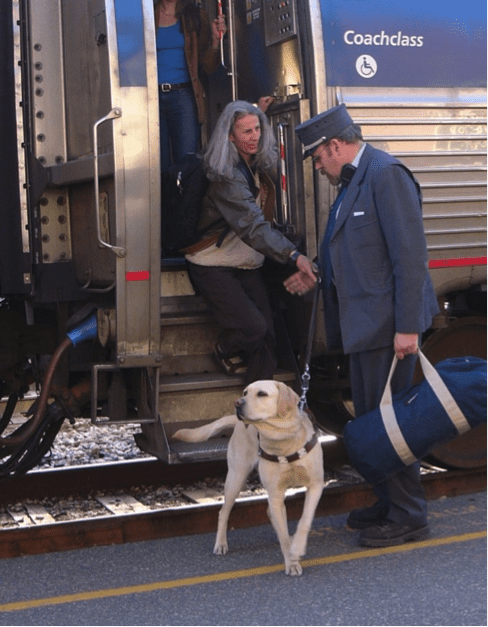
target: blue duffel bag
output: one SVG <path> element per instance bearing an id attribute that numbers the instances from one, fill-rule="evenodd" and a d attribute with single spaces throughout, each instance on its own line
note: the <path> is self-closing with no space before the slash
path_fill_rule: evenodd
<path id="1" fill-rule="evenodd" d="M 425 378 L 421 383 L 392 396 L 390 385 L 397 361 L 395 356 L 379 408 L 348 422 L 344 428 L 343 437 L 351 462 L 364 478 L 372 484 L 378 483 L 427 455 L 434 446 L 449 440 L 487 421 L 487 360 L 473 357 L 452 358 L 439 362 L 435 368 L 419 350 L 419 358 Z"/>

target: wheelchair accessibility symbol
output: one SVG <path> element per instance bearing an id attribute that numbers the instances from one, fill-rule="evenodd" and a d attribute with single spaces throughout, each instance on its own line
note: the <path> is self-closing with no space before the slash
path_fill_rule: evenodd
<path id="1" fill-rule="evenodd" d="M 368 55 L 361 55 L 356 62 L 356 69 L 360 76 L 364 78 L 372 78 L 376 74 L 377 70 L 377 64 L 374 58 Z"/>

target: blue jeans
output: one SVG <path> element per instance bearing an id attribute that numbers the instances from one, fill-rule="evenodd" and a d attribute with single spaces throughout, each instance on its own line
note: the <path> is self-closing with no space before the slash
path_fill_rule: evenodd
<path id="1" fill-rule="evenodd" d="M 173 163 L 180 163 L 185 154 L 191 152 L 198 152 L 200 145 L 200 125 L 198 121 L 198 112 L 192 88 L 186 88 L 159 93 L 160 129 L 161 172 L 167 172 Z"/>

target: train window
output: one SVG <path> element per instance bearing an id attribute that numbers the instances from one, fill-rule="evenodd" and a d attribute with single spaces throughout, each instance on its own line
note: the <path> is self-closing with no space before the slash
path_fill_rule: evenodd
<path id="1" fill-rule="evenodd" d="M 122 87 L 133 86 L 146 86 L 147 82 L 146 69 L 146 58 L 144 38 L 144 25 L 141 0 L 134 2 L 131 0 L 117 0 L 115 3 L 115 12 L 117 27 L 117 40 L 120 76 L 120 84 Z"/>

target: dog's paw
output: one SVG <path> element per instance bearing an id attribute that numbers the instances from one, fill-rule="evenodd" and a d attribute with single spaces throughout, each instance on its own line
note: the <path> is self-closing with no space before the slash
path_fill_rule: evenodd
<path id="1" fill-rule="evenodd" d="M 181 429 L 174 433 L 173 438 L 178 440 L 191 442 L 193 437 L 193 429 Z"/>
<path id="2" fill-rule="evenodd" d="M 226 543 L 216 543 L 214 547 L 213 553 L 216 555 L 220 555 L 222 556 L 227 554 L 228 552 L 228 544 Z"/>
<path id="3" fill-rule="evenodd" d="M 286 575 L 294 576 L 298 576 L 302 575 L 303 570 L 299 562 L 294 562 L 289 564 L 285 565 L 285 569 Z"/>

